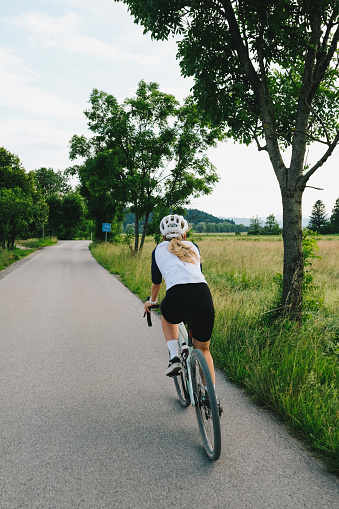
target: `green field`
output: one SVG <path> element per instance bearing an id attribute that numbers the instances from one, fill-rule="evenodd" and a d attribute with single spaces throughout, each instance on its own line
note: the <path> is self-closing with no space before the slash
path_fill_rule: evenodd
<path id="1" fill-rule="evenodd" d="M 277 304 L 278 287 L 274 280 L 277 273 L 282 273 L 283 247 L 281 237 L 256 237 L 215 234 L 211 235 L 198 235 L 193 238 L 199 245 L 203 261 L 203 271 L 212 291 L 216 312 L 216 319 L 211 346 L 216 365 L 225 372 L 227 378 L 245 389 L 262 405 L 278 414 L 301 439 L 326 461 L 331 471 L 339 474 L 339 268 L 338 263 L 339 237 L 335 236 L 323 238 L 318 241 L 320 258 L 312 260 L 314 287 L 309 289 L 305 298 L 304 320 L 300 328 L 287 321 L 273 321 L 272 317 Z M 151 238 L 147 240 L 142 256 L 132 257 L 127 246 L 120 245 L 91 245 L 91 253 L 110 272 L 119 275 L 126 286 L 143 300 L 150 294 L 150 276 L 151 252 L 155 246 Z M 160 299 L 164 293 L 163 287 Z"/>

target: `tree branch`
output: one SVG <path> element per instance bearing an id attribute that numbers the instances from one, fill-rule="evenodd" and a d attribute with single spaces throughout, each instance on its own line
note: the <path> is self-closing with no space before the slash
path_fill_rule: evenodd
<path id="1" fill-rule="evenodd" d="M 263 100 L 263 91 L 262 84 L 258 76 L 252 63 L 246 46 L 243 41 L 233 8 L 230 0 L 220 0 L 223 6 L 225 11 L 224 15 L 228 23 L 230 32 L 232 36 L 238 56 L 240 62 L 249 81 L 250 82 L 254 92 L 257 96 L 261 103 Z"/>
<path id="2" fill-rule="evenodd" d="M 310 170 L 300 178 L 300 182 L 306 187 L 306 184 L 309 179 L 316 171 L 319 168 L 323 165 L 332 154 L 339 141 L 339 129 L 333 141 L 326 152 Z"/>
<path id="3" fill-rule="evenodd" d="M 293 132 L 297 132 L 302 134 L 308 138 L 309 138 L 314 141 L 329 146 L 331 145 L 331 142 L 327 141 L 324 141 L 318 138 L 317 138 L 310 134 L 299 129 L 292 129 Z"/>
<path id="4" fill-rule="evenodd" d="M 307 185 L 304 187 L 309 188 L 310 188 L 323 191 L 325 189 L 316 187 L 311 186 L 307 186 Z"/>
<path id="5" fill-rule="evenodd" d="M 267 149 L 267 145 L 263 146 L 261 146 L 257 136 L 254 134 L 253 133 L 253 137 L 257 145 L 258 152 L 259 151 L 268 151 Z"/>
<path id="6" fill-rule="evenodd" d="M 324 51 L 321 51 L 321 55 L 323 58 L 318 58 L 314 72 L 314 79 L 311 93 L 313 96 L 323 78 L 326 71 L 337 49 L 339 38 L 339 25 L 332 39 L 331 45 L 327 53 L 324 56 Z"/>

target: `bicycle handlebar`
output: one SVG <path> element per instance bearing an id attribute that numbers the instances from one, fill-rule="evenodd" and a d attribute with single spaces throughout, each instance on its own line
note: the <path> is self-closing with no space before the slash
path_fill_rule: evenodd
<path id="1" fill-rule="evenodd" d="M 147 312 L 145 311 L 143 316 L 145 317 L 146 315 L 147 319 L 147 322 L 149 327 L 152 327 L 151 313 L 151 309 L 156 309 L 160 308 L 160 305 L 158 304 L 154 304 L 148 308 L 149 310 L 149 312 Z M 149 297 L 146 299 L 148 300 L 151 298 Z"/>

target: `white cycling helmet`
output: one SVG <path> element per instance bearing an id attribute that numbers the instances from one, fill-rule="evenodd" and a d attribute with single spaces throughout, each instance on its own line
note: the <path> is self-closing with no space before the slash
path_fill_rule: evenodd
<path id="1" fill-rule="evenodd" d="M 181 237 L 188 229 L 188 224 L 186 220 L 182 216 L 175 214 L 169 215 L 163 218 L 160 223 L 160 232 L 165 238 L 169 239 L 177 237 Z"/>

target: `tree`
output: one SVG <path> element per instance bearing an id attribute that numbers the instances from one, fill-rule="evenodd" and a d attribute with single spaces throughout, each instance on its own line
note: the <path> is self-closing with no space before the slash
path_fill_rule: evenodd
<path id="1" fill-rule="evenodd" d="M 194 230 L 199 233 L 203 233 L 206 232 L 206 223 L 204 222 L 199 222 L 198 224 L 194 226 Z"/>
<path id="2" fill-rule="evenodd" d="M 31 177 L 25 171 L 21 164 L 19 157 L 13 154 L 12 154 L 3 147 L 0 147 L 0 188 L 12 189 L 17 187 L 21 189 L 24 193 L 30 193 L 33 188 L 33 181 Z"/>
<path id="3" fill-rule="evenodd" d="M 335 203 L 334 207 L 332 210 L 332 214 L 330 219 L 330 223 L 331 231 L 334 233 L 339 233 L 339 198 L 338 198 Z"/>
<path id="4" fill-rule="evenodd" d="M 52 168 L 47 168 L 43 167 L 34 171 L 37 184 L 39 188 L 45 196 L 50 196 L 54 194 L 64 195 L 71 191 L 71 187 L 68 182 L 68 178 L 60 171 L 55 172 Z"/>
<path id="5" fill-rule="evenodd" d="M 45 198 L 39 189 L 33 194 L 32 198 L 33 204 L 33 219 L 32 223 L 29 228 L 30 232 L 33 236 L 37 235 L 39 237 L 42 230 L 44 237 L 44 228 L 47 223 L 49 215 L 49 207 L 47 202 Z"/>
<path id="6" fill-rule="evenodd" d="M 84 216 L 83 203 L 81 196 L 77 193 L 67 193 L 62 199 L 62 204 L 61 209 L 60 220 L 59 237 L 65 239 L 71 239 L 75 236 L 81 222 Z"/>
<path id="7" fill-rule="evenodd" d="M 40 191 L 36 189 L 34 176 L 34 172 L 26 173 L 18 157 L 12 154 L 2 147 L 0 150 L 0 234 L 1 244 L 3 248 L 13 249 L 17 236 L 25 237 L 32 232 L 42 228 L 46 222 L 48 214 L 48 207 L 45 200 Z"/>
<path id="8" fill-rule="evenodd" d="M 47 215 L 46 228 L 50 235 L 56 234 L 57 232 L 63 236 L 64 227 L 62 221 L 63 211 L 62 213 L 63 200 L 68 193 L 72 193 L 72 189 L 68 181 L 68 177 L 60 171 L 55 171 L 51 168 L 43 167 L 34 171 L 35 182 L 40 193 L 45 197 L 49 210 Z"/>
<path id="9" fill-rule="evenodd" d="M 28 227 L 33 221 L 33 203 L 31 198 L 28 194 L 23 192 L 18 186 L 10 189 L 0 188 L 0 242 L 2 248 L 13 249 L 16 239 L 19 235 L 23 235 L 28 231 Z"/>
<path id="10" fill-rule="evenodd" d="M 207 223 L 206 226 L 206 233 L 215 233 L 216 231 L 216 224 L 214 223 Z"/>
<path id="11" fill-rule="evenodd" d="M 276 219 L 274 214 L 270 214 L 266 219 L 265 225 L 263 228 L 261 233 L 264 235 L 279 235 L 281 232 L 278 221 Z"/>
<path id="12" fill-rule="evenodd" d="M 115 165 L 115 156 L 109 151 L 100 152 L 90 157 L 82 164 L 69 169 L 68 172 L 73 174 L 76 173 L 80 181 L 79 191 L 85 200 L 87 207 L 87 213 L 88 217 L 93 218 L 95 223 L 94 232 L 94 236 L 97 240 L 102 239 L 102 223 L 112 223 L 123 219 L 123 204 L 126 199 L 126 194 L 121 191 L 123 190 L 122 181 L 123 177 L 120 166 Z"/>
<path id="13" fill-rule="evenodd" d="M 57 194 L 53 194 L 45 198 L 49 208 L 48 223 L 48 233 L 52 236 L 57 236 L 58 229 L 61 223 L 62 203 L 62 197 Z"/>
<path id="14" fill-rule="evenodd" d="M 321 200 L 317 200 L 314 205 L 312 209 L 312 212 L 309 221 L 308 228 L 315 231 L 319 233 L 321 233 L 327 225 L 327 216 L 325 206 Z"/>
<path id="15" fill-rule="evenodd" d="M 83 136 L 72 136 L 70 158 L 82 157 L 86 160 L 84 165 L 75 167 L 83 186 L 86 186 L 92 196 L 107 195 L 115 205 L 115 213 L 122 213 L 126 204 L 135 215 L 135 252 L 142 249 L 150 215 L 156 209 L 171 209 L 185 205 L 190 196 L 210 193 L 214 184 L 218 179 L 214 168 L 205 154 L 207 147 L 215 145 L 215 140 L 221 138 L 220 128 L 202 127 L 200 112 L 191 98 L 187 98 L 181 107 L 174 96 L 160 92 L 158 84 L 140 81 L 135 97 L 126 99 L 122 105 L 111 95 L 94 89 L 90 98 L 91 108 L 85 111 L 89 128 L 95 134 L 89 141 Z M 139 222 L 144 219 L 143 235 L 139 247 Z"/>
<path id="16" fill-rule="evenodd" d="M 261 223 L 261 219 L 257 216 L 253 216 L 250 220 L 250 226 L 248 231 L 248 235 L 260 235 L 261 229 L 262 231 Z"/>
<path id="17" fill-rule="evenodd" d="M 224 125 L 229 137 L 246 144 L 255 141 L 259 150 L 267 152 L 280 187 L 283 207 L 283 222 L 284 262 L 282 303 L 285 311 L 291 319 L 300 321 L 302 308 L 303 259 L 302 236 L 302 196 L 310 177 L 324 164 L 335 148 L 339 140 L 338 120 L 339 98 L 337 91 L 338 68 L 337 63 L 337 47 L 339 36 L 339 1 L 327 0 L 216 0 L 197 1 L 179 0 L 168 2 L 160 0 L 120 0 L 128 5 L 129 11 L 153 38 L 164 41 L 172 34 L 180 35 L 178 56 L 183 76 L 194 76 L 193 93 L 208 120 L 218 125 Z M 318 141 L 324 149 L 322 157 L 310 167 L 306 161 L 306 145 Z M 288 164 L 283 160 L 282 149 L 291 147 L 291 157 Z"/>
<path id="18" fill-rule="evenodd" d="M 126 234 L 130 235 L 134 233 L 135 227 L 134 223 L 130 223 L 132 224 L 127 224 L 125 231 Z"/>

